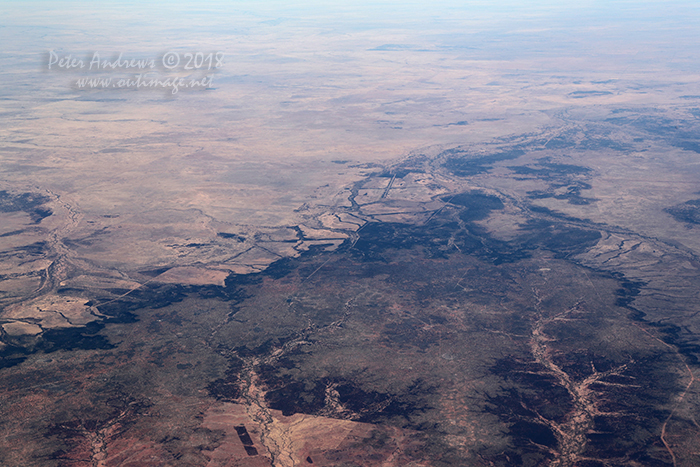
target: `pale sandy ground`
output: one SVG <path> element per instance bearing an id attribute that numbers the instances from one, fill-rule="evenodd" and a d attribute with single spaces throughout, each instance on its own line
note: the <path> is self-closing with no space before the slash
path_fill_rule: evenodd
<path id="1" fill-rule="evenodd" d="M 697 32 L 636 23 L 635 34 L 653 34 L 648 39 L 620 36 L 623 26 L 612 16 L 600 24 L 574 21 L 559 9 L 528 8 L 519 20 L 468 7 L 443 11 L 443 17 L 425 17 L 413 10 L 372 7 L 340 11 L 309 5 L 290 10 L 260 9 L 251 5 L 215 10 L 157 12 L 147 8 L 124 13 L 109 6 L 89 6 L 75 14 L 50 5 L 32 12 L 9 4 L 2 9 L 14 22 L 3 34 L 8 65 L 0 71 L 3 190 L 48 194 L 55 214 L 35 227 L 18 213 L 2 213 L 4 231 L 23 227 L 25 233 L 0 238 L 3 251 L 48 240 L 49 254 L 32 259 L 8 257 L 1 267 L 11 272 L 0 285 L 6 304 L 37 295 L 57 286 L 77 286 L 93 280 L 93 286 L 132 289 L 147 280 L 135 271 L 176 266 L 152 281 L 222 285 L 226 274 L 257 272 L 279 258 L 296 255 L 317 243 L 333 249 L 368 219 L 342 218 L 352 184 L 404 156 L 467 144 L 478 150 L 481 143 L 540 136 L 543 142 L 608 118 L 614 109 L 655 109 L 665 118 L 685 118 L 700 91 L 692 59 Z M 551 199 L 538 201 L 547 207 L 673 239 L 698 252 L 700 244 L 692 229 L 670 228 L 663 208 L 692 198 L 700 174 L 694 153 L 649 142 L 643 152 L 553 151 L 551 156 L 595 169 L 590 195 L 600 201 L 581 209 Z M 139 69 L 95 73 L 81 69 L 48 69 L 51 49 L 61 58 L 71 56 L 88 64 L 96 51 L 102 59 L 145 58 L 159 62 L 154 74 L 163 77 L 212 75 L 212 88 L 207 91 L 138 89 L 80 90 L 74 83 L 84 77 L 131 78 Z M 407 221 L 401 202 L 424 200 L 437 195 L 426 178 L 420 187 L 393 186 L 390 196 L 397 204 L 367 205 L 363 211 L 377 221 Z M 178 68 L 170 74 L 160 67 L 160 58 L 167 51 L 221 53 L 223 67 L 198 74 Z M 386 186 L 366 187 L 356 198 L 361 205 L 380 199 Z M 508 191 L 510 183 L 507 176 L 483 181 L 482 185 Z M 41 283 L 42 272 L 60 258 L 53 283 Z M 128 22 L 130 13 L 153 18 L 147 29 Z M 216 236 L 221 232 L 241 237 L 241 241 Z M 566 47 L 551 47 L 551 42 L 566 39 Z M 654 12 L 625 12 L 633 18 Z M 168 31 L 184 31 L 173 39 Z"/>

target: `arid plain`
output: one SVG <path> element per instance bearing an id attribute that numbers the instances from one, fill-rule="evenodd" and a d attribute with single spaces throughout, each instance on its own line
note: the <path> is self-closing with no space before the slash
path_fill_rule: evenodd
<path id="1" fill-rule="evenodd" d="M 700 105 L 698 9 L 684 2 L 569 6 L 467 3 L 428 7 L 374 3 L 347 7 L 234 4 L 164 5 L 82 4 L 69 12 L 50 2 L 36 2 L 33 10 L 8 3 L 2 6 L 0 93 L 0 464 L 11 466 L 577 466 L 693 466 L 699 463 L 700 277 Z M 154 76 L 212 79 L 209 89 L 79 88 L 80 78 L 132 78 L 139 70 L 48 67 L 52 52 L 89 62 L 96 52 L 104 58 L 155 59 Z M 162 67 L 162 57 L 171 52 L 223 56 L 219 68 Z"/>

